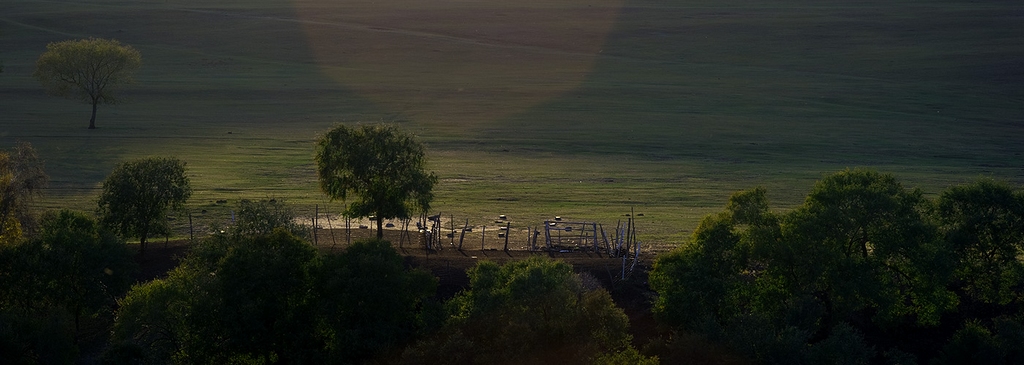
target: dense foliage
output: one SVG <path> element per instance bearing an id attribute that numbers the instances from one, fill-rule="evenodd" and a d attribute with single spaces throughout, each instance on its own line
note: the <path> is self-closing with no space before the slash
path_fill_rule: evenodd
<path id="1" fill-rule="evenodd" d="M 705 338 L 726 345 L 749 358 L 766 363 L 835 363 L 904 362 L 917 354 L 924 358 L 936 354 L 925 345 L 941 346 L 946 338 L 942 329 L 957 321 L 974 320 L 949 341 L 961 357 L 965 341 L 978 341 L 997 320 L 1008 333 L 1019 327 L 1023 284 L 1020 274 L 1022 247 L 1020 224 L 1024 224 L 1024 194 L 989 181 L 951 188 L 934 202 L 915 189 L 906 189 L 892 176 L 864 170 L 846 170 L 821 179 L 801 206 L 783 214 L 771 211 L 763 188 L 734 194 L 724 212 L 704 218 L 688 244 L 658 258 L 651 275 L 651 287 L 660 293 L 653 310 L 660 321 L 678 330 L 698 333 Z M 932 339 L 900 339 L 898 333 L 912 330 L 928 334 Z M 1005 353 L 1019 353 L 1020 346 L 991 340 L 1006 345 Z M 986 351 L 976 343 L 971 351 Z"/>
<path id="2" fill-rule="evenodd" d="M 31 239 L 12 244 L 0 245 L 0 307 L 0 352 L 6 363 L 66 363 L 73 360 L 77 352 L 77 337 L 80 319 L 85 316 L 109 311 L 115 300 L 127 291 L 134 265 L 127 247 L 111 233 L 101 230 L 95 220 L 82 213 L 63 210 L 44 214 L 39 234 Z"/>
<path id="3" fill-rule="evenodd" d="M 358 363 L 383 354 L 410 339 L 417 329 L 416 315 L 421 301 L 433 293 L 435 282 L 429 275 L 404 269 L 401 258 L 386 241 L 357 242 L 342 255 L 320 255 L 307 243 L 279 228 L 268 235 L 249 237 L 222 235 L 211 237 L 193 250 L 185 261 L 166 278 L 138 285 L 121 301 L 114 328 L 114 347 L 106 356 L 112 360 L 136 359 L 151 363 Z"/>
<path id="4" fill-rule="evenodd" d="M 170 234 L 166 216 L 170 209 L 180 209 L 192 193 L 184 162 L 174 158 L 149 157 L 125 162 L 117 166 L 104 182 L 98 205 L 98 212 L 102 225 L 124 237 L 138 237 L 140 242 L 140 253 L 145 250 L 148 238 L 160 234 Z"/>
<path id="5" fill-rule="evenodd" d="M 470 287 L 446 303 L 447 317 L 443 327 L 406 352 L 405 363 L 494 364 L 584 364 L 599 358 L 605 363 L 626 363 L 638 359 L 642 362 L 657 362 L 638 354 L 629 345 L 628 320 L 622 310 L 615 306 L 606 290 L 596 287 L 588 287 L 567 263 L 536 257 L 508 263 L 502 266 L 486 261 L 469 270 Z"/>

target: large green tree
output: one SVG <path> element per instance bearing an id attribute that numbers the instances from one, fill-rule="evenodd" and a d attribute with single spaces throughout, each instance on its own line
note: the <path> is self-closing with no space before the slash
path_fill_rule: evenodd
<path id="1" fill-rule="evenodd" d="M 312 362 L 307 346 L 318 346 L 310 329 L 314 323 L 310 318 L 310 267 L 316 254 L 313 248 L 282 230 L 268 236 L 244 237 L 216 235 L 200 243 L 168 277 L 135 286 L 120 302 L 113 333 L 114 353 L 135 348 L 152 363 L 272 363 L 276 362 L 289 363 Z"/>
<path id="2" fill-rule="evenodd" d="M 92 313 L 101 308 L 113 305 L 113 299 L 124 293 L 129 287 L 131 278 L 130 274 L 134 267 L 130 254 L 124 243 L 109 232 L 103 231 L 94 219 L 83 213 L 66 210 L 45 213 L 41 220 L 41 228 L 35 244 L 43 246 L 46 253 L 46 270 L 52 284 L 48 286 L 49 294 L 57 303 L 61 303 L 74 318 L 77 327 L 81 316 Z"/>
<path id="3" fill-rule="evenodd" d="M 320 320 L 316 331 L 325 344 L 325 355 L 337 362 L 350 362 L 357 363 L 381 354 L 397 352 L 425 326 L 420 319 L 420 309 L 426 299 L 434 295 L 438 280 L 427 272 L 407 269 L 402 256 L 386 240 L 368 240 L 355 243 L 342 254 L 324 256 L 315 271 L 315 292 L 319 293 L 316 306 Z"/>
<path id="4" fill-rule="evenodd" d="M 622 352 L 622 356 L 630 355 L 628 327 L 628 320 L 623 311 L 614 304 L 608 292 L 591 280 L 584 281 L 567 263 L 539 257 L 510 262 L 502 266 L 492 262 L 482 262 L 467 272 L 470 280 L 469 288 L 446 303 L 449 317 L 441 329 L 405 352 L 405 363 L 492 364 L 584 364 L 595 360 L 612 361 L 612 357 L 602 356 Z M 645 362 L 651 359 L 635 356 Z"/>
<path id="5" fill-rule="evenodd" d="M 75 99 L 90 103 L 93 107 L 88 129 L 95 129 L 96 110 L 99 104 L 113 104 L 117 102 L 115 91 L 118 86 L 132 82 L 134 73 L 141 66 L 141 54 L 130 46 L 122 44 L 115 40 L 90 38 L 85 39 L 54 42 L 47 45 L 47 49 L 37 60 L 34 75 L 51 94 L 71 99 Z"/>
<path id="6" fill-rule="evenodd" d="M 403 133 L 393 126 L 380 124 L 352 127 L 340 125 L 320 137 L 316 144 L 316 153 L 315 157 L 321 190 L 332 199 L 345 200 L 350 194 L 357 196 L 358 200 L 349 204 L 346 214 L 355 217 L 365 217 L 372 216 L 376 218 L 378 240 L 383 237 L 383 219 L 407 218 L 417 210 L 427 211 L 433 197 L 432 190 L 437 181 L 436 175 L 425 171 L 424 147 L 407 134 Z"/>
<path id="7" fill-rule="evenodd" d="M 1014 191 L 1009 185 L 989 180 L 981 180 L 975 183 L 953 187 L 942 193 L 938 201 L 938 213 L 943 226 L 943 231 L 957 259 L 955 278 L 959 287 L 971 298 L 985 303 L 1006 304 L 1024 299 L 1019 287 L 1024 283 L 1024 224 L 1024 193 Z"/>
<path id="8" fill-rule="evenodd" d="M 144 252 L 148 238 L 158 234 L 169 234 L 169 228 L 165 217 L 169 210 L 181 208 L 191 195 L 191 189 L 184 162 L 174 158 L 162 158 L 153 157 L 128 161 L 117 166 L 104 182 L 98 209 L 102 224 L 124 237 L 137 237 L 140 241 L 140 252 Z"/>
<path id="9" fill-rule="evenodd" d="M 866 329 L 878 331 L 900 325 L 932 326 L 957 305 L 957 296 L 946 287 L 954 263 L 930 213 L 932 205 L 919 190 L 904 188 L 893 176 L 866 170 L 844 170 L 819 180 L 802 205 L 782 215 L 769 210 L 763 188 L 733 195 L 725 212 L 707 217 L 695 231 L 690 243 L 658 258 L 650 275 L 651 287 L 660 293 L 654 307 L 656 318 L 677 329 L 696 332 L 761 362 L 864 363 L 874 355 L 860 333 Z"/>
<path id="10" fill-rule="evenodd" d="M 834 321 L 856 311 L 871 309 L 879 321 L 893 321 L 911 315 L 920 323 L 936 324 L 941 314 L 955 306 L 957 297 L 945 287 L 952 269 L 952 261 L 938 233 L 938 227 L 928 215 L 931 205 L 919 189 L 906 189 L 891 175 L 865 170 L 846 170 L 828 176 L 818 182 L 802 206 L 785 216 L 783 231 L 785 246 L 778 246 L 769 263 L 769 273 L 785 281 L 788 290 L 813 296 L 825 311 L 825 321 Z"/>

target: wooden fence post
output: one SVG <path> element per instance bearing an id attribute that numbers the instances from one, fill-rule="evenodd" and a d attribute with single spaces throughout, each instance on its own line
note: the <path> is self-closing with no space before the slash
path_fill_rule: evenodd
<path id="1" fill-rule="evenodd" d="M 510 222 L 507 222 L 506 224 L 505 237 L 504 247 L 504 251 L 508 252 L 508 244 L 510 229 Z"/>

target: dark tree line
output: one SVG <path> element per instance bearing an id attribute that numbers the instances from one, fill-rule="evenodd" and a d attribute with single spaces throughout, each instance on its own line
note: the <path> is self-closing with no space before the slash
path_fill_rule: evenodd
<path id="1" fill-rule="evenodd" d="M 692 334 L 726 346 L 746 358 L 764 363 L 958 363 L 968 356 L 987 356 L 994 363 L 1021 363 L 1024 359 L 1021 304 L 1024 299 L 1024 194 L 1006 185 L 987 180 L 948 189 L 936 199 L 928 199 L 920 190 L 904 188 L 893 176 L 864 170 L 846 170 L 819 180 L 801 207 L 782 213 L 771 210 L 763 188 L 734 194 L 724 212 L 704 218 L 687 245 L 658 258 L 651 275 L 651 287 L 660 294 L 653 308 L 658 319 L 680 332 Z"/>
<path id="2" fill-rule="evenodd" d="M 401 258 L 387 242 L 377 241 L 358 242 L 341 255 L 321 255 L 309 244 L 280 229 L 268 235 L 241 238 L 222 235 L 211 237 L 193 249 L 187 259 L 166 278 L 137 285 L 120 301 L 112 341 L 114 347 L 106 354 L 109 362 L 176 363 L 358 363 L 399 347 L 415 335 L 418 328 L 416 314 L 421 301 L 433 293 L 436 281 L 431 275 L 404 269 Z"/>
<path id="3" fill-rule="evenodd" d="M 587 287 L 569 265 L 543 257 L 500 265 L 484 261 L 470 271 L 472 282 L 467 290 L 446 302 L 435 299 L 436 278 L 425 272 L 405 268 L 403 259 L 387 241 L 373 240 L 357 242 L 340 254 L 320 254 L 308 243 L 280 228 L 269 234 L 241 235 L 228 232 L 210 237 L 196 247 L 168 277 L 137 285 L 120 301 L 110 346 L 104 357 L 105 363 L 184 364 L 234 363 L 325 364 L 399 363 L 420 364 L 513 364 L 524 363 L 551 364 L 618 364 L 657 363 L 657 359 L 646 358 L 629 345 L 628 320 L 603 289 Z"/>
<path id="4" fill-rule="evenodd" d="M 129 288 L 135 264 L 124 240 L 115 234 L 140 237 L 144 245 L 146 234 L 165 231 L 167 210 L 184 202 L 189 191 L 183 163 L 174 159 L 149 158 L 123 163 L 107 180 L 100 200 L 99 221 L 86 213 L 64 210 L 45 212 L 38 219 L 28 210 L 28 203 L 48 181 L 42 163 L 29 144 L 20 144 L 11 151 L 0 151 L 0 285 L 0 363 L 24 364 L 45 363 L 69 363 L 77 358 L 83 331 L 83 321 L 103 323 L 116 306 L 116 299 L 122 297 Z"/>
<path id="5" fill-rule="evenodd" d="M 82 213 L 63 210 L 42 215 L 38 235 L 25 241 L 0 246 L 0 313 L 0 351 L 6 363 L 16 364 L 49 363 L 68 363 L 77 356 L 77 346 L 80 323 L 85 316 L 112 311 L 114 299 L 123 295 L 129 287 L 134 264 L 124 242 L 99 226 L 94 219 Z"/>

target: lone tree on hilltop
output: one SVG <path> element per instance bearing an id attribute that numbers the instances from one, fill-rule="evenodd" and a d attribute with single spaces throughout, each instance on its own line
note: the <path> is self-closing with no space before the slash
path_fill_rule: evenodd
<path id="1" fill-rule="evenodd" d="M 165 217 L 168 209 L 180 209 L 191 195 L 192 190 L 185 172 L 185 163 L 175 158 L 162 158 L 150 157 L 126 162 L 116 167 L 103 184 L 103 190 L 100 197 L 98 211 L 102 224 L 123 237 L 138 237 L 140 241 L 140 252 L 144 252 L 147 239 L 153 235 L 170 233 Z"/>
<path id="2" fill-rule="evenodd" d="M 95 129 L 97 104 L 114 104 L 118 101 L 112 94 L 117 85 L 131 83 L 133 74 L 141 66 L 141 54 L 130 46 L 122 44 L 115 40 L 88 38 L 90 39 L 70 40 L 47 44 L 47 51 L 42 54 L 37 61 L 34 76 L 40 81 L 50 94 L 71 99 L 78 99 L 92 104 L 92 115 L 90 120 L 89 129 Z"/>
<path id="3" fill-rule="evenodd" d="M 427 211 L 433 197 L 432 189 L 437 180 L 435 175 L 424 170 L 424 148 L 410 136 L 389 125 L 366 125 L 355 127 L 339 125 L 321 137 L 316 144 L 316 161 L 321 190 L 332 199 L 346 199 L 350 193 L 358 196 L 359 200 L 349 205 L 345 213 L 354 217 L 374 216 L 377 224 L 377 239 L 383 238 L 382 223 L 384 219 L 407 218 L 415 210 Z"/>

